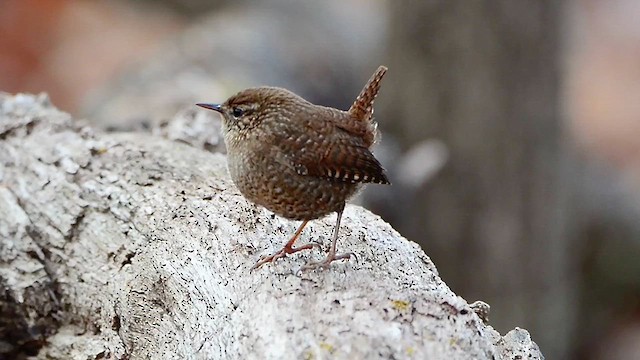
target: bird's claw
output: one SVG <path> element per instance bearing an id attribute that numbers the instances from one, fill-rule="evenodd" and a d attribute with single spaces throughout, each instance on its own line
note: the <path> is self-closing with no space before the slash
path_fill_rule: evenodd
<path id="1" fill-rule="evenodd" d="M 353 256 L 358 262 L 358 259 L 355 253 L 349 252 L 350 253 L 338 254 L 340 255 L 333 254 L 329 254 L 324 260 L 317 262 L 310 262 L 306 264 L 296 271 L 295 275 L 299 275 L 302 271 L 313 270 L 318 269 L 325 270 L 329 268 L 331 263 L 338 260 L 349 260 Z"/>
<path id="2" fill-rule="evenodd" d="M 304 250 L 311 249 L 315 246 L 321 247 L 316 243 L 310 243 L 297 247 L 289 247 L 285 246 L 277 252 L 271 255 L 261 257 L 259 261 L 249 270 L 252 271 L 260 267 L 265 264 L 270 262 L 274 262 L 278 259 L 284 257 L 288 254 L 292 254 Z"/>

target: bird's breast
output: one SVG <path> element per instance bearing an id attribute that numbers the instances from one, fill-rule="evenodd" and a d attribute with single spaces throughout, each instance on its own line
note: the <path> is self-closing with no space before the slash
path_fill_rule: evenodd
<path id="1" fill-rule="evenodd" d="M 228 168 L 233 181 L 243 195 L 249 200 L 283 217 L 299 220 L 308 220 L 318 218 L 341 209 L 346 200 L 357 191 L 358 185 L 319 177 L 299 175 L 288 161 L 286 157 L 274 147 L 270 149 L 264 148 L 257 152 L 246 149 L 235 149 L 228 152 Z"/>

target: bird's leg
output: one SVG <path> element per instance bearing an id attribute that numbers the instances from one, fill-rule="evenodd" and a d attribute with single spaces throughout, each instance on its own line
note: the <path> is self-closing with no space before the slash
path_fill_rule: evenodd
<path id="1" fill-rule="evenodd" d="M 344 259 L 347 260 L 351 258 L 351 257 L 356 255 L 353 253 L 336 254 L 336 247 L 340 224 L 342 215 L 344 207 L 337 212 L 337 219 L 334 231 L 334 233 L 330 249 L 325 259 L 319 262 L 311 262 L 303 266 L 300 271 L 310 270 L 320 268 L 324 269 L 328 268 L 331 262 Z"/>
<path id="2" fill-rule="evenodd" d="M 264 256 L 250 269 L 253 270 L 269 262 L 273 262 L 278 259 L 282 257 L 286 256 L 286 254 L 292 254 L 303 250 L 310 249 L 314 246 L 319 246 L 316 244 L 308 244 L 297 247 L 293 247 L 293 245 L 300 235 L 309 220 L 304 220 L 299 227 L 295 233 L 291 238 L 284 246 L 284 247 L 277 252 L 268 256 Z"/>

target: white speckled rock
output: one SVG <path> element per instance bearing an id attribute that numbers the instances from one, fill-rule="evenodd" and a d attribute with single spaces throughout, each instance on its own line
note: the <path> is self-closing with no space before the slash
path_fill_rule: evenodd
<path id="1" fill-rule="evenodd" d="M 145 134 L 96 134 L 49 105 L 46 97 L 0 95 L 0 283 L 2 287 L 0 322 L 12 338 L 0 342 L 0 357 L 29 349 L 42 358 L 94 358 L 103 357 L 207 359 L 361 359 L 368 358 L 459 359 L 544 358 L 525 330 L 517 329 L 502 337 L 483 322 L 465 300 L 455 295 L 440 278 L 432 262 L 416 244 L 404 239 L 380 218 L 357 206 L 347 206 L 338 246 L 356 253 L 359 261 L 334 264 L 328 271 L 292 274 L 308 260 L 323 258 L 318 250 L 300 253 L 249 273 L 258 256 L 276 250 L 298 225 L 248 203 L 237 191 L 227 176 L 224 156 Z M 299 241 L 329 243 L 334 218 L 311 222 Z M 41 336 L 46 342 L 33 341 Z"/>

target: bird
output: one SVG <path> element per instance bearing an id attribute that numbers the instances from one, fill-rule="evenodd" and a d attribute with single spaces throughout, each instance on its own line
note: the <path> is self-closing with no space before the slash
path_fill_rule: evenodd
<path id="1" fill-rule="evenodd" d="M 313 248 L 317 243 L 293 246 L 308 222 L 336 212 L 337 216 L 330 247 L 323 261 L 309 262 L 300 270 L 327 268 L 335 260 L 349 260 L 355 254 L 351 253 L 338 254 L 336 249 L 341 219 L 347 201 L 366 183 L 390 184 L 384 168 L 371 152 L 371 148 L 378 138 L 377 124 L 373 117 L 373 103 L 379 91 L 381 81 L 388 69 L 380 65 L 347 111 L 314 104 L 286 89 L 275 87 L 258 87 L 245 89 L 228 98 L 223 104 L 199 103 L 195 105 L 220 113 L 222 117 L 222 131 L 227 151 L 227 165 L 232 181 L 246 199 L 282 217 L 292 220 L 302 221 L 293 235 L 280 250 L 270 255 L 261 257 L 250 270 L 253 270 L 293 253 Z"/>

